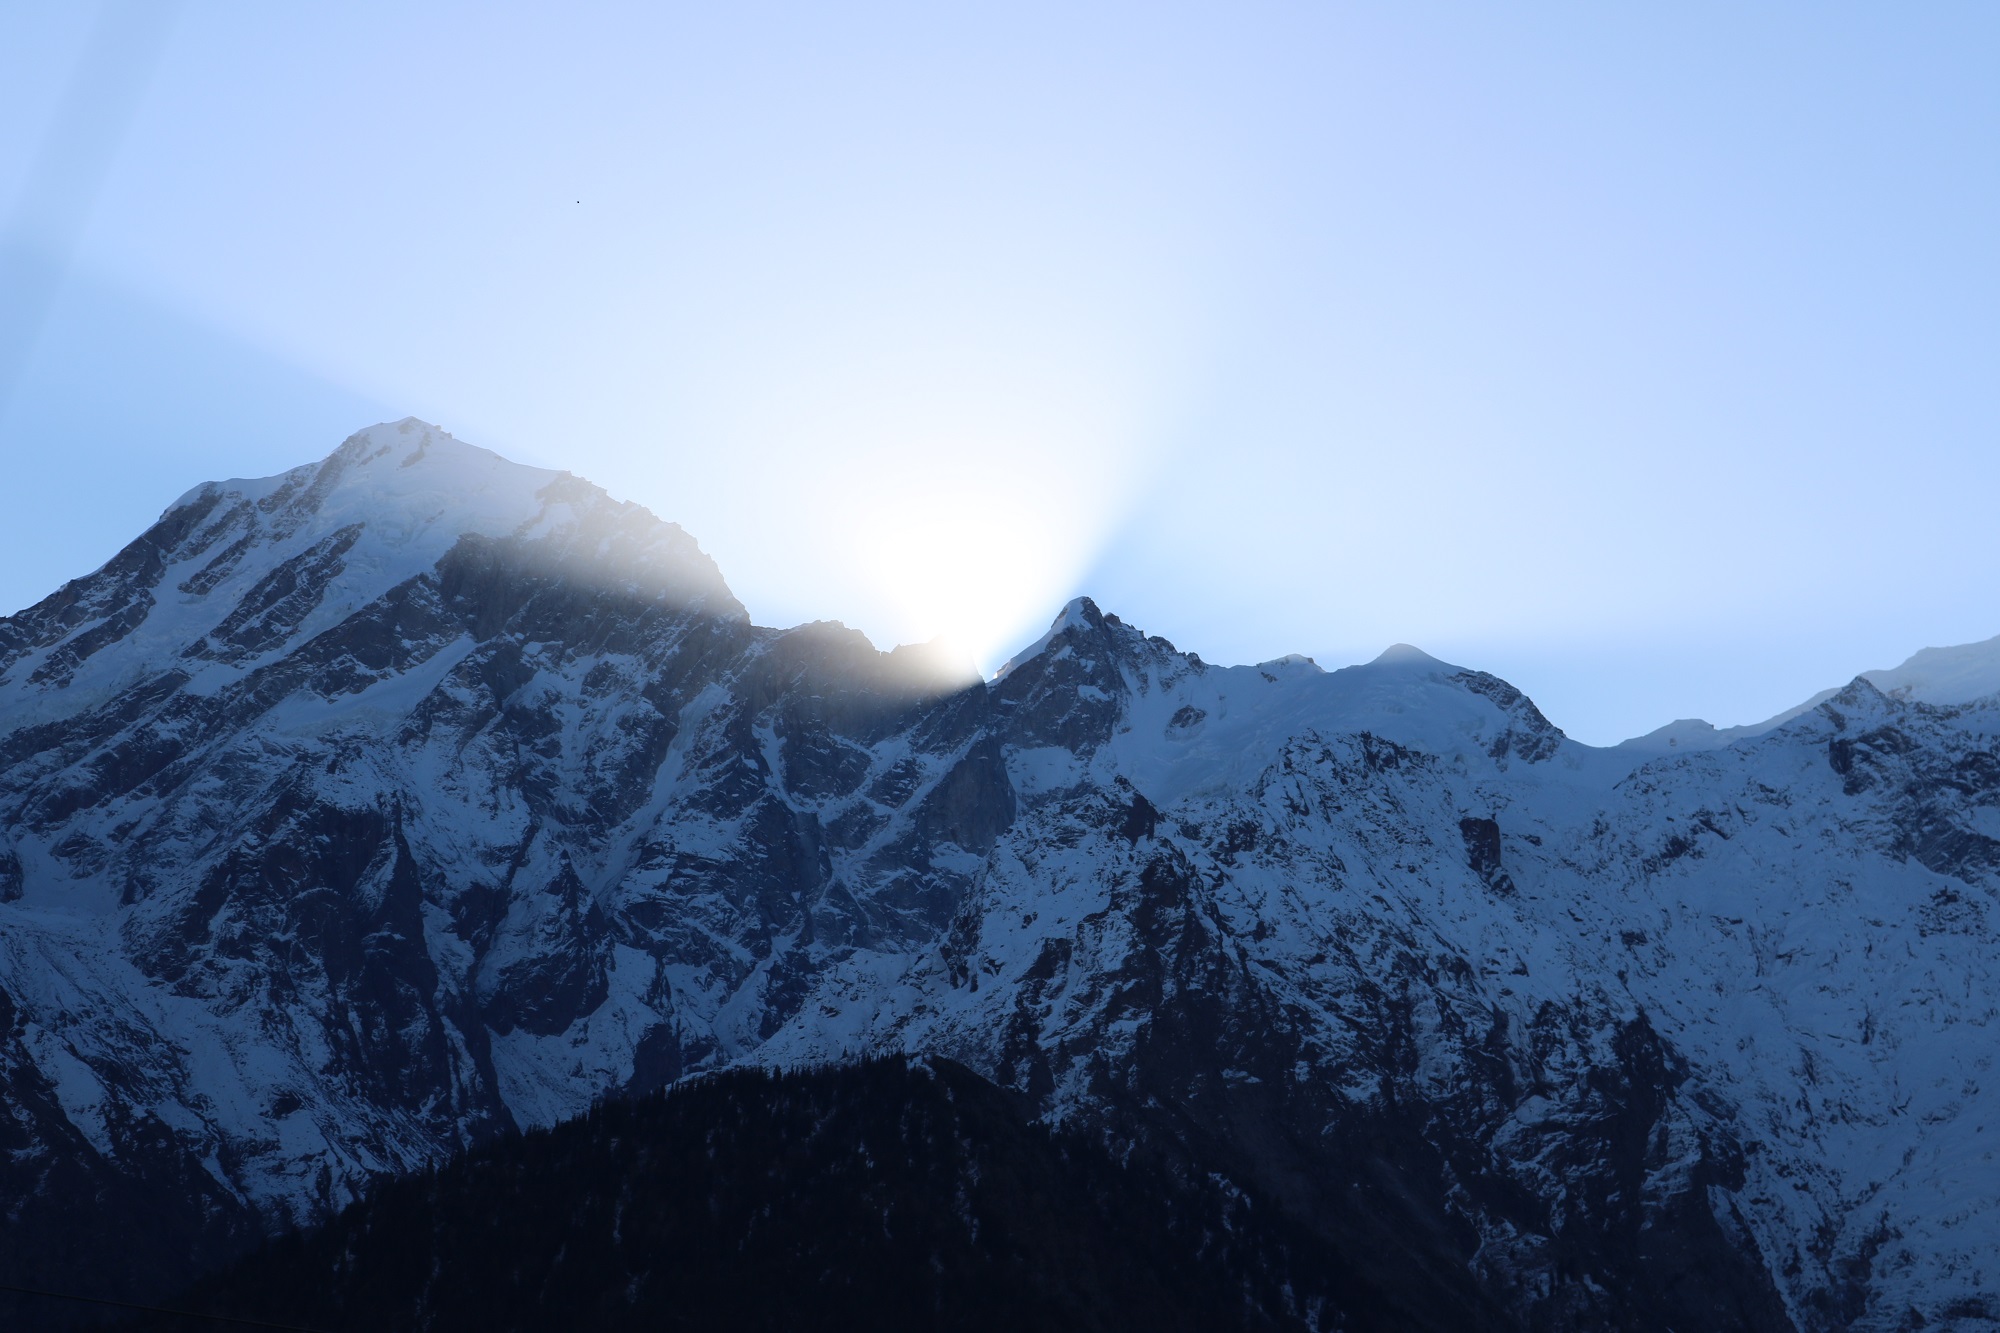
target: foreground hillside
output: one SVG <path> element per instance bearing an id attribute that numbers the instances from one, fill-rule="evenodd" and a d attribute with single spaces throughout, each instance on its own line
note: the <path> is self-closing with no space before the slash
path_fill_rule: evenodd
<path id="1" fill-rule="evenodd" d="M 756 628 L 687 534 L 570 476 L 518 467 L 411 420 L 361 433 L 316 466 L 194 490 L 105 568 L 0 625 L 0 1183 L 10 1201 L 0 1275 L 153 1293 L 279 1229 L 331 1217 L 374 1180 L 708 1070 L 832 1064 L 898 1051 L 955 1059 L 1063 1130 L 1255 1193 L 1406 1309 L 1448 1298 L 1522 1328 L 1979 1327 L 2000 1316 L 2000 1086 L 1994 1083 L 2000 700 L 1851 685 L 1772 728 L 1692 753 L 1578 746 L 1506 682 L 1404 649 L 1336 673 L 1300 659 L 1218 668 L 1079 599 L 992 681 L 831 625 Z"/>
<path id="2" fill-rule="evenodd" d="M 590 1328 L 1231 1330 L 1408 1327 L 1407 1320 L 1308 1238 L 1239 1194 L 1141 1162 L 1117 1164 L 1096 1145 L 1030 1125 L 1012 1098 L 953 1063 L 892 1060 L 805 1074 L 728 1073 L 677 1092 L 606 1105 L 551 1131 L 529 1133 L 383 1185 L 317 1233 L 283 1240 L 176 1301 L 184 1308 L 332 1330 L 399 1329 L 473 1333 Z M 213 1322 L 165 1317 L 133 1321 L 133 1330 L 196 1330 Z"/>

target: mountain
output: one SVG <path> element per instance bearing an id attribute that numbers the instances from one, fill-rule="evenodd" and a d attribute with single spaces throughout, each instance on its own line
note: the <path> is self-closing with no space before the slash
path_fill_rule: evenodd
<path id="1" fill-rule="evenodd" d="M 9 1236 L 0 1281 L 144 1293 L 349 1204 L 371 1181 L 711 1070 L 831 1065 L 901 1051 L 960 1062 L 1063 1132 L 1254 1193 L 1429 1328 L 1978 1328 L 2000 1317 L 2000 1172 L 1984 1128 L 1996 1125 L 1994 900 L 2000 863 L 2000 699 L 1934 703 L 1858 681 L 1771 730 L 1693 754 L 1577 745 L 1507 682 L 1403 648 L 1333 673 L 1302 658 L 1218 668 L 1079 599 L 991 681 L 913 648 L 884 653 L 837 624 L 757 628 L 686 533 L 571 476 L 518 467 L 410 419 L 360 433 L 316 466 L 193 490 L 104 568 L 0 625 L 0 1100 Z M 112 1214 L 135 1239 L 106 1246 Z"/>
<path id="2" fill-rule="evenodd" d="M 1859 676 L 1883 694 L 1897 699 L 1944 705 L 1965 704 L 2000 694 L 2000 636 L 1973 644 L 1922 649 L 1897 667 L 1865 671 Z M 1770 731 L 1826 703 L 1842 692 L 1835 686 L 1762 722 L 1719 729 L 1701 719 L 1681 719 L 1641 736 L 1622 741 L 1620 746 L 1652 752 L 1714 748 Z"/>

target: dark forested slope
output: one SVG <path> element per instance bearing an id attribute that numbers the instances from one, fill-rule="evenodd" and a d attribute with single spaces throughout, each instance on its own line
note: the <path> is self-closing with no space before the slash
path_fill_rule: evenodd
<path id="1" fill-rule="evenodd" d="M 1319 1247 L 1243 1194 L 1178 1178 L 1152 1161 L 1117 1162 L 1097 1145 L 1031 1124 L 1012 1096 L 948 1060 L 888 1059 L 809 1073 L 732 1072 L 666 1093 L 601 1106 L 576 1120 L 456 1157 L 436 1170 L 387 1181 L 322 1229 L 286 1237 L 175 1302 L 179 1307 L 332 1330 L 781 1329 L 1254 1329 L 1407 1327 L 1407 1322 Z M 129 1326 L 164 1332 L 222 1327 L 209 1320 L 154 1318 Z"/>

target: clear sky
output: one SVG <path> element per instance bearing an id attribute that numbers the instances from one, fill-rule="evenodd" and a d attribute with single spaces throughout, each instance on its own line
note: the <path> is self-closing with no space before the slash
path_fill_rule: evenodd
<path id="1" fill-rule="evenodd" d="M 322 455 L 363 424 L 414 413 L 519 460 L 571 469 L 691 530 L 762 624 L 840 618 L 884 644 L 951 633 L 991 669 L 1078 592 L 1214 662 L 1256 661 L 1296 650 L 1340 666 L 1401 640 L 1513 679 L 1578 738 L 1604 744 L 1682 716 L 1749 722 L 1918 648 L 2000 634 L 1995 515 L 2000 464 L 2000 5 L 1864 4 L 716 4 L 8 3 L 0 18 L 0 603 L 22 607 L 99 563 L 199 480 L 270 473 Z"/>

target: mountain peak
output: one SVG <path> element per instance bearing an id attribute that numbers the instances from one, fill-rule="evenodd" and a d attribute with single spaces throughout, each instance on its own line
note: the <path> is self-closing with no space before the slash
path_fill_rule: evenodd
<path id="1" fill-rule="evenodd" d="M 1101 628 L 1105 618 L 1096 604 L 1089 596 L 1078 596 L 1067 602 L 1052 623 L 1049 631 L 1051 635 L 1075 628 L 1092 629 Z"/>
<path id="2" fill-rule="evenodd" d="M 1705 750 L 1718 748 L 1728 742 L 1729 736 L 1704 719 L 1688 718 L 1673 721 L 1645 734 L 1620 741 L 1616 748 L 1647 753 L 1666 753 L 1682 750 Z"/>
<path id="3" fill-rule="evenodd" d="M 280 526 L 298 526 L 323 509 L 339 512 L 354 509 L 378 512 L 418 507 L 462 518 L 511 516 L 516 523 L 535 512 L 537 494 L 551 483 L 568 477 L 597 495 L 602 491 L 565 473 L 516 463 L 490 450 L 461 441 L 440 427 L 412 416 L 396 421 L 379 423 L 352 434 L 324 458 L 270 476 L 206 482 L 186 492 L 166 512 L 228 496 L 248 500 Z"/>
<path id="4" fill-rule="evenodd" d="M 1419 648 L 1406 643 L 1396 643 L 1388 647 L 1368 665 L 1375 666 L 1396 666 L 1429 669 L 1444 669 L 1447 665 Z"/>
<path id="5" fill-rule="evenodd" d="M 1042 635 L 1004 662 L 994 676 L 995 681 L 1003 678 L 1023 664 L 1044 652 L 1052 643 L 1069 635 L 1084 634 L 1105 629 L 1106 618 L 1092 599 L 1087 596 L 1077 596 L 1065 604 Z"/>
<path id="6" fill-rule="evenodd" d="M 441 427 L 412 416 L 393 422 L 380 423 L 353 434 L 315 468 L 322 475 L 332 472 L 331 482 L 351 484 L 360 478 L 412 473 L 438 480 L 448 475 L 453 483 L 476 482 L 482 478 L 519 482 L 534 478 L 540 485 L 570 474 L 519 464 L 493 451 L 459 440 Z"/>
<path id="7" fill-rule="evenodd" d="M 314 539 L 353 524 L 364 525 L 374 542 L 393 549 L 413 548 L 427 567 L 464 533 L 506 536 L 545 515 L 555 497 L 551 487 L 566 481 L 579 493 L 559 497 L 573 504 L 610 500 L 600 489 L 564 473 L 515 463 L 494 452 L 459 441 L 435 425 L 410 417 L 357 431 L 323 459 L 269 477 L 212 483 L 189 494 L 182 503 L 250 503 L 269 537 L 277 540 Z"/>
<path id="8" fill-rule="evenodd" d="M 1289 653 L 1257 664 L 1258 669 L 1268 674 L 1296 673 L 1309 676 L 1326 674 L 1312 657 L 1297 653 Z"/>
<path id="9" fill-rule="evenodd" d="M 347 466 L 366 466 L 385 462 L 406 468 L 425 463 L 435 464 L 455 462 L 507 467 L 523 467 L 492 451 L 459 440 L 442 427 L 411 415 L 397 421 L 378 423 L 350 436 L 325 461 L 341 458 Z"/>
<path id="10" fill-rule="evenodd" d="M 70 700 L 101 697 L 126 686 L 158 656 L 232 675 L 283 654 L 377 602 L 411 579 L 438 576 L 448 552 L 501 542 L 587 587 L 619 587 L 651 600 L 701 608 L 727 621 L 748 619 L 712 562 L 684 530 L 572 474 L 518 464 L 412 416 L 357 431 L 324 458 L 272 476 L 204 483 L 174 502 L 155 525 L 106 565 L 11 620 L 0 647 L 0 678 L 38 696 L 60 691 Z"/>

